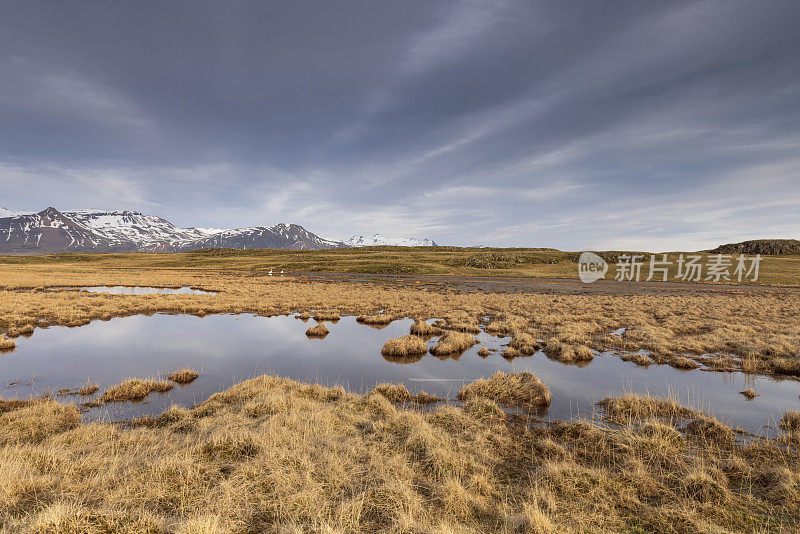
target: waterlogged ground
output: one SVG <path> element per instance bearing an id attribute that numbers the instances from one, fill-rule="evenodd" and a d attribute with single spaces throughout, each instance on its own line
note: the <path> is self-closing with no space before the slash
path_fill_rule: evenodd
<path id="1" fill-rule="evenodd" d="M 195 289 L 189 287 L 171 288 L 143 287 L 141 286 L 86 286 L 78 289 L 94 293 L 103 293 L 127 295 L 135 295 L 158 294 L 164 295 L 175 294 L 188 294 L 211 295 L 216 294 L 213 292 Z"/>
<path id="2" fill-rule="evenodd" d="M 785 411 L 800 409 L 800 383 L 790 380 L 780 382 L 765 376 L 747 377 L 743 374 L 677 370 L 663 364 L 642 368 L 611 354 L 600 354 L 587 366 L 580 368 L 550 360 L 541 353 L 508 362 L 499 355 L 509 338 L 479 334 L 480 343 L 457 358 L 442 359 L 428 354 L 415 361 L 389 361 L 379 353 L 386 340 L 408 334 L 411 321 L 404 318 L 379 330 L 356 322 L 354 317 L 343 317 L 337 324 L 326 323 L 331 333 L 324 339 L 308 339 L 304 333 L 315 321 L 304 322 L 288 316 L 215 315 L 202 317 L 162 314 L 111 319 L 76 328 L 56 327 L 37 329 L 31 338 L 18 338 L 16 350 L 0 355 L 0 397 L 23 398 L 65 388 L 78 388 L 90 380 L 100 384 L 99 393 L 129 377 L 164 377 L 170 372 L 187 366 L 203 373 L 194 383 L 163 394 L 152 393 L 144 403 L 113 403 L 87 410 L 84 418 L 115 420 L 157 413 L 174 403 L 191 405 L 242 380 L 267 373 L 328 385 L 342 385 L 352 391 L 366 392 L 379 382 L 403 383 L 414 392 L 424 391 L 453 401 L 462 385 L 498 371 L 533 371 L 552 391 L 552 405 L 540 415 L 547 419 L 566 419 L 593 413 L 597 401 L 607 396 L 635 392 L 661 396 L 672 395 L 687 405 L 707 410 L 726 422 L 753 433 L 765 433 Z M 739 392 L 748 387 L 760 395 L 749 402 Z M 497 350 L 485 359 L 476 354 L 480 346 Z M 76 404 L 92 398 L 70 397 Z M 427 345 L 434 346 L 436 338 L 430 339 Z"/>

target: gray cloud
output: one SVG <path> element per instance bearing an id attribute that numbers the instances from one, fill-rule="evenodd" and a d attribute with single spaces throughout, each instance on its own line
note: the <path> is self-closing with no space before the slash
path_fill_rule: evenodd
<path id="1" fill-rule="evenodd" d="M 167 217 L 178 224 L 223 227 L 294 221 L 330 238 L 370 232 L 430 237 L 444 243 L 596 248 L 690 249 L 753 237 L 798 237 L 800 233 L 800 39 L 796 28 L 800 7 L 797 2 L 529 2 L 524 0 L 364 2 L 43 2 L 4 3 L 0 27 L 0 205 L 20 209 L 92 207 L 138 209 Z"/>

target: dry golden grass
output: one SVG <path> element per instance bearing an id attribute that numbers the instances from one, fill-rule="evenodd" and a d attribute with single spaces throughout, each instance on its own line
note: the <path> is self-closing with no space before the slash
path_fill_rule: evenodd
<path id="1" fill-rule="evenodd" d="M 400 338 L 388 340 L 384 345 L 381 352 L 384 356 L 407 356 L 425 354 L 428 350 L 426 343 L 420 337 L 412 335 L 405 335 Z"/>
<path id="2" fill-rule="evenodd" d="M 505 373 L 499 372 L 486 379 L 481 379 L 462 387 L 458 394 L 458 398 L 463 401 L 479 397 L 485 398 L 509 406 L 515 406 L 525 408 L 535 408 L 549 405 L 551 401 L 550 389 L 533 374 L 529 372 L 515 373 Z"/>
<path id="3" fill-rule="evenodd" d="M 437 344 L 430 349 L 431 354 L 441 356 L 461 353 L 476 344 L 477 340 L 470 334 L 457 331 L 446 331 L 439 339 Z"/>
<path id="4" fill-rule="evenodd" d="M 513 337 L 509 345 L 510 347 L 515 349 L 522 354 L 527 356 L 532 355 L 542 347 L 542 344 L 537 341 L 531 334 L 524 332 L 516 332 Z"/>
<path id="5" fill-rule="evenodd" d="M 430 337 L 443 334 L 443 330 L 426 322 L 421 320 L 417 320 L 411 325 L 410 329 L 410 333 L 422 337 Z"/>
<path id="6" fill-rule="evenodd" d="M 188 368 L 185 368 L 180 370 L 175 371 L 167 376 L 167 379 L 177 383 L 180 385 L 186 385 L 194 381 L 200 376 L 198 372 Z"/>
<path id="7" fill-rule="evenodd" d="M 787 411 L 782 417 L 780 421 L 780 428 L 785 431 L 792 434 L 800 434 L 800 411 Z"/>
<path id="8" fill-rule="evenodd" d="M 669 361 L 669 365 L 675 368 L 682 370 L 691 370 L 699 368 L 701 366 L 697 362 L 688 358 L 680 356 L 678 356 Z"/>
<path id="9" fill-rule="evenodd" d="M 363 396 L 265 375 L 237 385 L 192 408 L 173 407 L 160 416 L 125 427 L 103 423 L 80 424 L 75 408 L 48 401 L 30 402 L 0 416 L 0 523 L 6 532 L 43 532 L 59 534 L 86 532 L 503 532 L 646 532 L 663 533 L 728 532 L 792 532 L 800 522 L 800 464 L 797 453 L 776 438 L 743 444 L 717 440 L 721 435 L 700 424 L 691 433 L 658 416 L 679 411 L 690 421 L 702 419 L 702 414 L 653 399 L 606 404 L 642 416 L 611 427 L 584 421 L 529 425 L 505 414 L 492 400 L 476 395 L 459 407 L 444 405 L 426 412 L 395 406 L 379 391 Z"/>
<path id="10" fill-rule="evenodd" d="M 545 345 L 543 350 L 547 356 L 566 364 L 586 364 L 595 358 L 591 349 L 585 345 L 574 345 L 566 343 L 562 343 L 558 338 L 550 338 Z"/>
<path id="11" fill-rule="evenodd" d="M 444 401 L 444 399 L 422 392 L 417 394 L 413 394 L 409 392 L 405 385 L 399 384 L 392 384 L 387 383 L 377 385 L 372 391 L 383 396 L 393 403 L 408 403 L 427 404 Z"/>
<path id="12" fill-rule="evenodd" d="M 95 394 L 99 389 L 99 384 L 92 382 L 88 381 L 85 385 L 76 391 L 77 395 L 88 396 Z"/>
<path id="13" fill-rule="evenodd" d="M 335 310 L 322 310 L 314 313 L 313 317 L 316 321 L 320 322 L 324 321 L 335 322 L 339 321 L 341 318 L 339 311 Z"/>
<path id="14" fill-rule="evenodd" d="M 0 351 L 5 351 L 14 349 L 16 346 L 16 342 L 12 339 L 7 338 L 0 333 Z"/>
<path id="15" fill-rule="evenodd" d="M 299 319 L 305 322 L 309 320 L 310 318 L 310 316 L 308 312 L 303 312 L 303 313 L 296 315 L 295 318 Z"/>
<path id="16" fill-rule="evenodd" d="M 749 388 L 746 389 L 740 392 L 746 399 L 751 400 L 757 397 L 758 395 L 755 391 Z"/>
<path id="17" fill-rule="evenodd" d="M 356 318 L 357 322 L 368 325 L 373 326 L 385 326 L 393 322 L 395 318 L 393 316 L 384 314 L 372 315 L 365 315 L 361 314 Z"/>
<path id="18" fill-rule="evenodd" d="M 501 356 L 508 360 L 512 360 L 523 355 L 521 352 L 514 348 L 509 346 L 502 352 Z"/>
<path id="19" fill-rule="evenodd" d="M 8 331 L 8 336 L 13 338 L 21 336 L 26 337 L 32 335 L 35 330 L 33 324 L 26 324 L 19 327 L 13 328 Z"/>
<path id="20" fill-rule="evenodd" d="M 100 399 L 101 402 L 112 402 L 141 401 L 153 392 L 163 393 L 172 389 L 173 384 L 167 381 L 148 379 L 130 378 L 117 385 L 108 388 L 103 394 Z"/>
<path id="21" fill-rule="evenodd" d="M 310 338 L 322 338 L 326 337 L 329 333 L 328 329 L 325 325 L 320 323 L 318 325 L 308 328 L 306 332 L 306 336 Z"/>
<path id="22" fill-rule="evenodd" d="M 621 358 L 624 361 L 630 361 L 641 367 L 647 367 L 655 362 L 643 354 L 636 352 L 638 353 L 626 354 L 622 355 Z"/>
<path id="23" fill-rule="evenodd" d="M 485 358 L 489 356 L 490 355 L 490 351 L 485 347 L 481 347 L 478 351 L 477 353 L 480 357 Z"/>

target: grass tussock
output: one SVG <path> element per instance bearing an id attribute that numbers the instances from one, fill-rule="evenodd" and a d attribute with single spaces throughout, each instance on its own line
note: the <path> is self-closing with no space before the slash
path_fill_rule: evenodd
<path id="1" fill-rule="evenodd" d="M 375 327 L 383 327 L 388 325 L 394 321 L 395 317 L 391 315 L 385 314 L 379 314 L 377 315 L 357 315 L 356 321 L 360 323 Z"/>
<path id="2" fill-rule="evenodd" d="M 420 337 L 412 335 L 405 335 L 400 338 L 388 340 L 384 345 L 381 352 L 384 356 L 407 356 L 423 354 L 427 352 L 428 348 L 426 344 Z"/>
<path id="3" fill-rule="evenodd" d="M 643 354 L 637 352 L 632 354 L 625 354 L 621 356 L 621 360 L 632 362 L 641 367 L 647 367 L 653 364 L 654 362 L 652 359 Z"/>
<path id="4" fill-rule="evenodd" d="M 421 320 L 417 320 L 411 325 L 410 329 L 410 333 L 425 338 L 443 334 L 443 330 L 426 322 Z"/>
<path id="5" fill-rule="evenodd" d="M 515 406 L 525 408 L 537 408 L 550 405 L 551 395 L 547 387 L 540 379 L 530 372 L 514 373 L 505 373 L 499 372 L 486 379 L 481 379 L 465 386 L 458 392 L 458 399 L 463 401 L 479 397 L 485 398 L 507 406 Z"/>
<path id="6" fill-rule="evenodd" d="M 82 396 L 87 396 L 94 395 L 99 389 L 99 383 L 87 381 L 85 385 L 78 389 L 76 393 Z"/>
<path id="7" fill-rule="evenodd" d="M 310 318 L 310 316 L 308 312 L 303 312 L 303 313 L 296 315 L 295 318 L 304 321 L 302 322 L 307 322 Z"/>
<path id="8" fill-rule="evenodd" d="M 7 333 L 9 337 L 13 338 L 22 336 L 27 337 L 31 336 L 34 332 L 34 326 L 29 323 L 15 328 L 11 328 Z"/>
<path id="9" fill-rule="evenodd" d="M 759 395 L 753 390 L 754 389 L 748 388 L 744 390 L 739 393 L 744 396 L 746 399 L 751 400 L 757 397 Z"/>
<path id="10" fill-rule="evenodd" d="M 699 368 L 700 364 L 693 360 L 683 356 L 676 356 L 669 361 L 669 365 L 677 369 L 682 370 L 693 370 Z"/>
<path id="11" fill-rule="evenodd" d="M 141 401 L 153 392 L 164 393 L 172 389 L 173 385 L 171 382 L 161 380 L 132 378 L 126 380 L 119 384 L 108 388 L 103 394 L 100 399 L 101 402 L 121 402 L 132 401 L 136 402 Z"/>
<path id="12" fill-rule="evenodd" d="M 323 310 L 314 313 L 313 318 L 318 322 L 326 321 L 333 322 L 337 322 L 342 318 L 338 310 Z"/>
<path id="13" fill-rule="evenodd" d="M 16 342 L 12 339 L 7 338 L 0 333 L 0 351 L 8 351 L 13 350 L 16 346 Z"/>
<path id="14" fill-rule="evenodd" d="M 471 334 L 455 331 L 446 331 L 439 339 L 438 343 L 430 349 L 431 354 L 439 356 L 449 355 L 461 353 L 479 342 Z"/>
<path id="15" fill-rule="evenodd" d="M 195 380 L 200 376 L 198 372 L 188 368 L 184 368 L 173 372 L 167 376 L 167 379 L 172 381 L 180 385 L 185 385 L 189 384 Z"/>
<path id="16" fill-rule="evenodd" d="M 719 443 L 654 416 L 610 426 L 581 421 L 528 426 L 507 415 L 489 396 L 499 388 L 481 386 L 481 395 L 467 398 L 461 406 L 444 405 L 424 412 L 393 403 L 385 396 L 406 395 L 392 386 L 365 396 L 265 375 L 237 385 L 192 408 L 173 407 L 154 419 L 125 427 L 107 423 L 80 424 L 76 408 L 43 400 L 0 416 L 0 523 L 9 532 L 450 532 L 673 532 L 792 532 L 800 520 L 800 461 L 797 454 L 776 440 L 762 439 L 757 444 Z"/>
<path id="17" fill-rule="evenodd" d="M 519 351 L 522 355 L 529 356 L 537 352 L 542 346 L 531 334 L 524 332 L 517 332 L 513 336 L 509 346 Z"/>
<path id="18" fill-rule="evenodd" d="M 779 423 L 780 428 L 784 431 L 791 434 L 796 435 L 800 435 L 800 411 L 787 411 L 782 417 Z"/>
<path id="19" fill-rule="evenodd" d="M 378 384 L 372 391 L 378 393 L 393 403 L 408 403 L 427 404 L 444 401 L 444 399 L 423 392 L 417 394 L 413 394 L 407 389 L 405 385 L 399 384 Z"/>
<path id="20" fill-rule="evenodd" d="M 306 332 L 306 336 L 310 338 L 322 338 L 326 337 L 329 333 L 328 327 L 321 323 L 317 325 L 309 328 L 308 328 Z"/>
<path id="21" fill-rule="evenodd" d="M 642 420 L 656 417 L 672 421 L 692 415 L 692 411 L 684 407 L 673 398 L 661 399 L 643 395 L 627 394 L 622 396 L 606 398 L 600 401 L 598 405 L 604 408 L 605 412 L 612 421 L 620 424 L 635 420 Z"/>
<path id="22" fill-rule="evenodd" d="M 481 347 L 478 351 L 477 353 L 481 358 L 485 358 L 489 356 L 490 355 L 490 351 L 485 347 Z"/>
<path id="23" fill-rule="evenodd" d="M 595 356 L 591 349 L 585 345 L 575 345 L 564 343 L 556 338 L 550 338 L 547 342 L 543 350 L 547 356 L 565 364 L 572 364 L 583 365 L 587 364 L 593 360 Z"/>

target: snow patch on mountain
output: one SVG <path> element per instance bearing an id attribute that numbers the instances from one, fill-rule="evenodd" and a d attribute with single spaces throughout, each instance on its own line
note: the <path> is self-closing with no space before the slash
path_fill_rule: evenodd
<path id="1" fill-rule="evenodd" d="M 214 233 L 195 228 L 180 228 L 159 217 L 146 215 L 135 211 L 108 211 L 89 209 L 82 209 L 62 212 L 66 216 L 112 241 L 119 242 L 132 241 L 140 246 L 147 247 L 162 243 L 170 243 L 180 241 L 190 241 L 207 237 Z"/>
<path id="2" fill-rule="evenodd" d="M 353 247 L 376 246 L 406 246 L 410 247 L 421 246 L 438 246 L 435 242 L 429 239 L 403 238 L 396 238 L 386 237 L 377 233 L 367 237 L 360 235 L 354 235 L 344 241 L 344 244 Z"/>
<path id="3" fill-rule="evenodd" d="M 26 215 L 30 215 L 36 212 L 31 211 L 23 211 L 11 210 L 4 207 L 0 206 L 0 218 L 16 217 Z"/>

